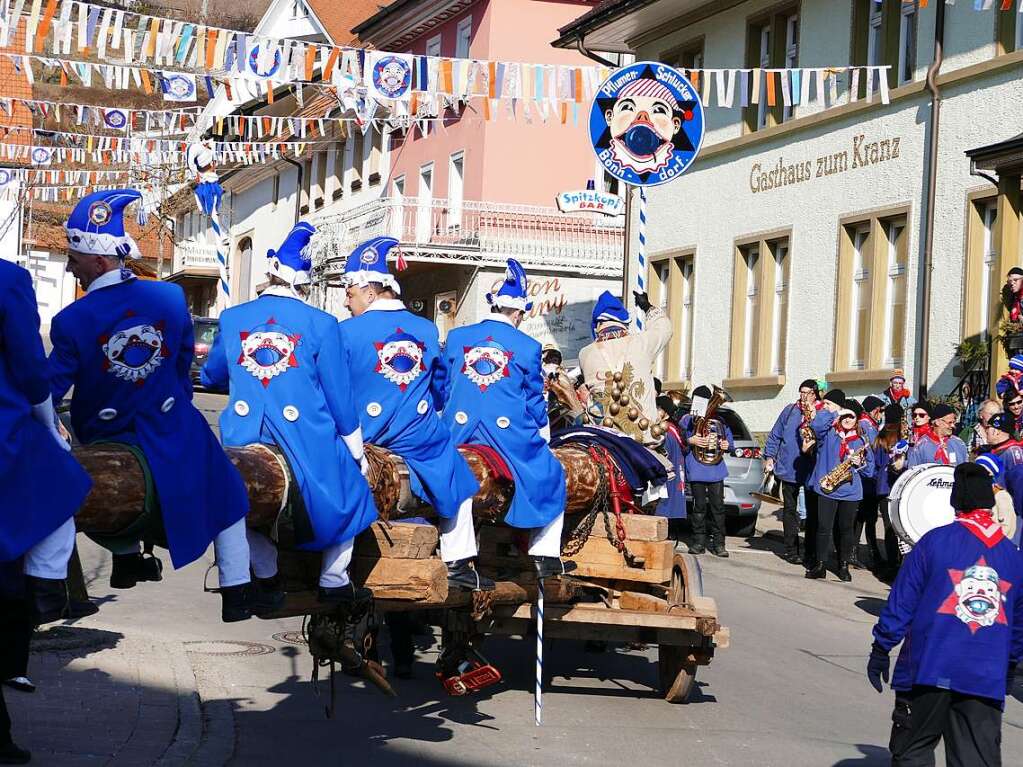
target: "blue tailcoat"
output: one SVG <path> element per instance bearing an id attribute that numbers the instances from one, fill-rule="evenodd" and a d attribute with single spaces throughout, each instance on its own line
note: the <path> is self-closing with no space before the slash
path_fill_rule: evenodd
<path id="1" fill-rule="evenodd" d="M 1006 695 L 1006 668 L 1023 658 L 1023 555 L 1006 538 L 989 547 L 962 520 L 928 531 L 906 556 L 873 633 L 876 640 L 887 652 L 903 642 L 891 682 L 894 690 L 907 690 L 916 685 L 926 685 L 1001 701 Z"/>
<path id="2" fill-rule="evenodd" d="M 480 323 L 452 330 L 447 337 L 444 361 L 449 372 L 446 401 L 443 418 L 458 443 L 480 443 L 490 446 L 501 455 L 514 477 L 515 491 L 504 521 L 510 526 L 522 528 L 543 527 L 565 510 L 566 486 L 563 468 L 550 449 L 540 431 L 549 425 L 544 394 L 540 344 L 510 324 L 497 320 L 485 320 Z"/>
<path id="3" fill-rule="evenodd" d="M 315 551 L 350 540 L 378 518 L 370 488 L 342 438 L 360 428 L 353 404 L 348 372 L 340 347 L 340 333 L 336 318 L 293 297 L 266 295 L 225 311 L 220 318 L 220 329 L 202 371 L 203 384 L 223 388 L 230 380 L 230 401 L 220 417 L 221 437 L 224 445 L 240 446 L 256 443 L 278 446 L 285 454 L 304 501 L 306 515 L 295 523 L 298 548 Z"/>
<path id="4" fill-rule="evenodd" d="M 443 404 L 447 371 L 440 353 L 438 331 L 433 323 L 404 309 L 400 301 L 378 301 L 369 312 L 340 322 L 343 355 L 350 372 L 353 396 L 366 441 L 394 452 L 404 459 L 409 468 L 412 491 L 431 505 L 440 516 L 450 518 L 455 516 L 461 503 L 475 495 L 479 486 L 470 468 L 458 451 L 453 437 L 437 415 Z"/>
<path id="5" fill-rule="evenodd" d="M 802 449 L 802 439 L 800 434 L 803 418 L 802 410 L 798 404 L 789 404 L 782 410 L 766 440 L 764 457 L 775 458 L 775 474 L 777 478 L 786 482 L 801 484 L 805 482 L 812 469 L 813 461 L 812 454 L 803 454 Z"/>
<path id="6" fill-rule="evenodd" d="M 863 499 L 863 482 L 861 477 L 874 477 L 874 452 L 870 449 L 865 451 L 863 465 L 852 472 L 852 480 L 841 485 L 831 494 L 826 494 L 821 490 L 820 481 L 828 472 L 837 467 L 840 462 L 840 453 L 841 439 L 833 427 L 837 415 L 823 408 L 810 424 L 817 436 L 817 458 L 814 469 L 811 475 L 810 484 L 813 490 L 823 497 L 844 501 L 858 501 Z M 848 448 L 849 452 L 862 448 L 867 443 L 860 437 L 851 442 Z"/>
<path id="7" fill-rule="evenodd" d="M 53 349 L 50 358 L 54 401 L 60 401 L 72 385 L 71 419 L 77 436 L 84 443 L 115 441 L 138 446 L 145 455 L 155 486 L 174 567 L 182 567 L 201 556 L 215 536 L 247 514 L 249 506 L 245 485 L 198 409 L 193 404 L 189 371 L 194 351 L 193 327 L 182 290 L 178 285 L 132 279 L 93 290 L 61 311 L 53 320 L 51 331 Z"/>
<path id="8" fill-rule="evenodd" d="M 91 480 L 75 459 L 58 445 L 47 428 L 33 417 L 30 406 L 44 402 L 51 394 L 45 355 L 39 333 L 39 318 L 30 276 L 26 270 L 0 258 L 0 489 L 0 561 L 14 560 L 74 515 L 90 490 Z"/>

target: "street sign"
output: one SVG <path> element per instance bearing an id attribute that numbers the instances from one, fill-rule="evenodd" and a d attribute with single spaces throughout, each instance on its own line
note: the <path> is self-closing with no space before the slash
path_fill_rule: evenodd
<path id="1" fill-rule="evenodd" d="M 616 216 L 623 215 L 625 210 L 624 200 L 617 195 L 589 190 L 561 192 L 556 197 L 557 208 L 562 212 L 587 212 L 598 213 L 608 216 Z"/>

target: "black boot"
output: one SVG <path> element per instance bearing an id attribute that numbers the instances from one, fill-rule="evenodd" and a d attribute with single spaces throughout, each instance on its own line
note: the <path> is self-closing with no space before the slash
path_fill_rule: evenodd
<path id="1" fill-rule="evenodd" d="M 7 765 L 20 765 L 29 763 L 31 760 L 31 752 L 20 748 L 12 742 L 0 745 L 0 764 Z"/>
<path id="2" fill-rule="evenodd" d="M 245 621 L 252 616 L 249 595 L 251 585 L 247 583 L 228 587 L 222 587 L 218 590 L 222 598 L 222 621 L 226 623 Z"/>
<path id="3" fill-rule="evenodd" d="M 810 579 L 826 579 L 826 569 L 823 563 L 818 562 L 812 567 L 808 568 L 805 574 L 805 578 Z"/>
<path id="4" fill-rule="evenodd" d="M 706 548 L 703 540 L 699 538 L 694 538 L 692 542 L 689 545 L 689 553 L 695 555 L 700 555 L 706 553 Z"/>
<path id="5" fill-rule="evenodd" d="M 801 554 L 797 551 L 791 551 L 785 553 L 782 558 L 788 563 L 795 565 L 799 565 L 803 564 L 803 558 Z"/>
<path id="6" fill-rule="evenodd" d="M 452 562 L 447 564 L 449 586 L 461 588 L 469 590 L 492 591 L 497 587 L 494 581 L 478 573 L 471 564 L 472 560 L 467 558 Z"/>
<path id="7" fill-rule="evenodd" d="M 160 559 L 154 556 L 144 556 L 140 553 L 122 555 L 113 554 L 113 563 L 109 587 L 117 589 L 131 589 L 140 581 L 149 581 L 154 582 L 162 580 L 162 563 Z"/>
<path id="8" fill-rule="evenodd" d="M 283 606 L 286 596 L 282 588 L 278 576 L 265 579 L 256 578 L 250 586 L 248 593 L 248 602 L 251 613 L 261 618 L 277 611 Z"/>
<path id="9" fill-rule="evenodd" d="M 847 563 L 840 561 L 836 570 L 836 574 L 842 582 L 851 582 L 852 578 Z"/>
<path id="10" fill-rule="evenodd" d="M 564 561 L 560 557 L 546 556 L 533 556 L 532 559 L 537 572 L 537 578 L 541 580 L 552 577 L 561 576 L 573 571 L 577 568 L 577 564 L 572 561 Z"/>
<path id="11" fill-rule="evenodd" d="M 59 621 L 68 616 L 69 599 L 66 581 L 62 579 L 51 579 L 32 576 L 26 576 L 27 588 L 31 605 L 33 622 L 38 625 Z"/>
<path id="12" fill-rule="evenodd" d="M 318 601 L 325 604 L 338 605 L 349 605 L 367 602 L 372 599 L 373 595 L 370 589 L 363 587 L 357 587 L 350 582 L 342 587 L 319 587 L 318 594 Z"/>

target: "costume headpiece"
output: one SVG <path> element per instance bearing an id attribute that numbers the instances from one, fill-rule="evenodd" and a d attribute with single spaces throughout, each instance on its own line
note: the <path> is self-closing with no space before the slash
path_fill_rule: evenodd
<path id="1" fill-rule="evenodd" d="M 609 292 L 605 290 L 598 298 L 593 310 L 591 330 L 595 338 L 598 326 L 606 322 L 616 323 L 625 326 L 629 323 L 630 315 L 621 301 Z"/>
<path id="2" fill-rule="evenodd" d="M 343 276 L 345 285 L 354 285 L 365 286 L 372 283 L 381 284 L 400 296 L 400 287 L 394 276 L 389 273 L 386 259 L 390 251 L 398 245 L 398 239 L 382 236 L 365 241 L 353 250 L 346 263 Z"/>
<path id="3" fill-rule="evenodd" d="M 269 249 L 267 253 L 268 265 L 268 273 L 280 279 L 293 286 L 308 284 L 310 280 L 310 275 L 312 264 L 308 246 L 311 238 L 316 231 L 312 225 L 304 221 L 295 225 L 278 250 Z"/>
<path id="4" fill-rule="evenodd" d="M 507 308 L 525 311 L 530 311 L 534 305 L 528 300 L 527 291 L 527 278 L 524 268 L 514 259 L 508 259 L 504 282 L 495 294 L 487 292 L 486 297 L 488 303 L 499 308 Z"/>
<path id="5" fill-rule="evenodd" d="M 79 201 L 66 222 L 65 227 L 70 249 L 80 253 L 124 259 L 129 258 L 140 258 L 141 254 L 134 239 L 125 232 L 123 216 L 125 208 L 131 203 L 142 200 L 142 195 L 135 189 L 120 189 L 94 192 Z"/>

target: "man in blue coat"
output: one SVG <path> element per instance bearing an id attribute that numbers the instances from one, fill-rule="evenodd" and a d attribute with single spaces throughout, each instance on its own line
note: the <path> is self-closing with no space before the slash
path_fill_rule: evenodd
<path id="1" fill-rule="evenodd" d="M 783 510 L 782 514 L 784 549 L 783 559 L 792 564 L 802 564 L 803 558 L 799 551 L 799 519 L 797 506 L 800 487 L 804 484 L 813 466 L 813 457 L 803 452 L 803 431 L 809 429 L 809 423 L 805 411 L 815 412 L 819 398 L 819 389 L 815 379 L 806 379 L 799 385 L 799 400 L 783 408 L 766 440 L 764 468 L 766 472 L 773 472 L 782 485 Z"/>
<path id="2" fill-rule="evenodd" d="M 24 572 L 28 579 L 28 591 L 34 602 L 36 623 L 49 622 L 68 615 L 69 601 L 65 581 L 68 561 L 74 545 L 75 529 L 73 517 L 90 490 L 91 479 L 69 453 L 70 446 L 59 433 L 52 401 L 45 354 L 39 333 L 39 318 L 30 276 L 25 269 L 0 259 L 0 488 L 0 562 L 10 562 L 24 557 Z"/>
<path id="3" fill-rule="evenodd" d="M 340 323 L 344 363 L 350 372 L 352 391 L 366 441 L 394 452 L 404 460 L 409 469 L 412 492 L 432 506 L 440 518 L 440 546 L 442 559 L 447 563 L 450 585 L 477 590 L 493 590 L 494 582 L 478 574 L 473 565 L 477 550 L 472 512 L 472 499 L 480 487 L 438 414 L 443 407 L 448 372 L 441 355 L 438 330 L 433 323 L 408 311 L 399 299 L 400 286 L 387 269 L 386 256 L 398 241 L 385 236 L 366 241 L 352 252 L 345 266 L 346 303 L 353 316 Z"/>
<path id="4" fill-rule="evenodd" d="M 355 537 L 377 518 L 371 490 L 363 475 L 367 467 L 360 424 L 353 405 L 348 371 L 340 349 L 340 331 L 336 318 L 303 302 L 310 279 L 311 263 L 306 247 L 315 230 L 308 222 L 296 225 L 279 250 L 268 252 L 270 286 L 257 299 L 224 311 L 220 317 L 220 328 L 200 377 L 204 385 L 222 389 L 230 382 L 230 400 L 220 419 L 222 443 L 239 447 L 257 442 L 278 447 L 285 455 L 302 498 L 301 508 L 292 508 L 296 543 L 302 550 L 323 551 L 319 600 L 334 603 L 369 599 L 369 589 L 355 588 L 348 575 Z M 250 529 L 248 535 L 258 587 L 274 591 L 277 572 L 277 549 L 264 534 Z"/>
<path id="5" fill-rule="evenodd" d="M 867 669 L 868 679 L 879 693 L 888 679 L 891 649 L 902 643 L 891 685 L 896 694 L 890 743 L 893 765 L 934 765 L 934 749 L 943 737 L 948 765 L 1001 765 L 1000 736 L 1003 701 L 1011 688 L 1017 664 L 1023 657 L 1023 556 L 1004 536 L 991 511 L 995 503 L 990 474 L 975 462 L 957 465 L 950 501 L 957 514 L 954 523 L 928 531 L 906 557 L 873 632 L 874 640 Z"/>
<path id="6" fill-rule="evenodd" d="M 512 527 L 531 529 L 529 552 L 541 578 L 565 574 L 566 568 L 560 557 L 566 493 L 564 470 L 549 448 L 550 432 L 541 358 L 541 345 L 517 328 L 533 305 L 528 301 L 526 273 L 518 262 L 509 258 L 505 280 L 496 294 L 486 294 L 492 307 L 490 316 L 482 322 L 452 330 L 446 340 L 445 364 L 449 374 L 443 417 L 457 443 L 480 443 L 490 446 L 502 456 L 514 478 L 514 495 L 504 521 Z"/>
<path id="7" fill-rule="evenodd" d="M 150 513 L 160 515 L 174 567 L 183 567 L 201 556 L 214 539 L 223 605 L 222 618 L 228 623 L 268 612 L 280 605 L 283 594 L 262 595 L 249 591 L 249 551 L 244 529 L 248 503 L 245 485 L 192 400 L 190 368 L 194 350 L 193 326 L 183 293 L 177 285 L 136 279 L 124 266 L 124 259 L 138 256 L 138 248 L 123 227 L 123 208 L 142 197 L 135 189 L 98 192 L 81 199 L 65 225 L 69 242 L 68 267 L 87 294 L 58 313 L 51 324 L 51 394 L 59 402 L 73 385 L 70 420 L 82 443 L 115 442 L 127 445 L 142 455 L 155 491 Z M 159 560 L 142 558 L 137 538 L 127 535 L 109 546 L 114 554 L 111 587 L 132 588 L 139 580 L 161 580 Z"/>
<path id="8" fill-rule="evenodd" d="M 698 555 L 708 550 L 717 557 L 728 557 L 725 540 L 724 481 L 729 474 L 723 455 L 734 449 L 733 435 L 723 420 L 716 415 L 711 418 L 711 432 L 706 436 L 697 435 L 697 420 L 691 413 L 683 417 L 679 427 L 683 440 L 683 449 L 685 453 L 685 476 L 693 495 L 693 510 L 690 516 L 693 535 L 693 541 L 689 548 L 690 553 Z M 722 457 L 715 464 L 707 464 L 697 460 L 695 449 L 708 449 L 716 447 Z M 698 386 L 693 391 L 693 399 L 709 400 L 713 394 L 708 386 Z M 710 527 L 708 542 L 707 530 L 708 522 Z"/>

